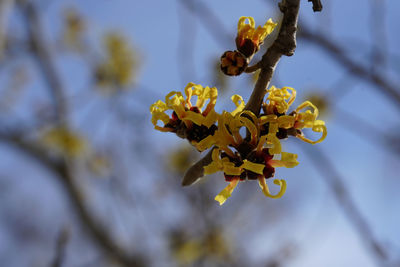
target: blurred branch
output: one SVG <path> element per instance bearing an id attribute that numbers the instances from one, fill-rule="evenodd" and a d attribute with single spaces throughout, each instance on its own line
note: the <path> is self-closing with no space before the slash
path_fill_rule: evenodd
<path id="1" fill-rule="evenodd" d="M 121 249 L 115 242 L 109 234 L 108 230 L 102 225 L 98 219 L 94 217 L 85 205 L 85 200 L 84 193 L 80 190 L 73 177 L 72 171 L 70 166 L 71 162 L 65 159 L 57 159 L 50 157 L 46 151 L 41 147 L 24 139 L 22 134 L 15 132 L 8 133 L 0 132 L 0 141 L 4 142 L 21 151 L 32 158 L 51 171 L 57 176 L 64 186 L 72 204 L 72 207 L 76 210 L 78 217 L 83 225 L 88 231 L 91 237 L 100 248 L 112 258 L 124 266 L 144 266 L 143 261 L 137 256 L 131 256 Z"/>
<path id="2" fill-rule="evenodd" d="M 370 72 L 367 68 L 356 62 L 346 55 L 344 49 L 323 35 L 311 32 L 305 25 L 301 25 L 299 33 L 299 38 L 302 38 L 318 46 L 326 52 L 335 60 L 345 68 L 349 70 L 352 74 L 374 85 L 374 88 L 386 95 L 386 97 L 395 103 L 395 106 L 400 109 L 400 92 L 397 87 L 388 81 L 388 79 L 380 75 L 375 72 Z"/>
<path id="3" fill-rule="evenodd" d="M 225 28 L 223 24 L 219 19 L 206 4 L 201 1 L 185 0 L 179 0 L 178 2 L 182 4 L 191 12 L 199 18 L 200 22 L 202 22 L 206 28 L 218 43 L 223 47 L 230 43 L 232 39 L 232 37 L 229 30 Z"/>
<path id="4" fill-rule="evenodd" d="M 3 56 L 5 55 L 3 55 L 6 44 L 6 33 L 8 25 L 9 14 L 12 9 L 14 5 L 15 0 L 1 0 L 0 3 L 0 60 Z"/>
<path id="5" fill-rule="evenodd" d="M 376 260 L 379 266 L 387 266 L 389 259 L 385 247 L 377 240 L 372 231 L 370 225 L 368 225 L 367 221 L 363 216 L 351 197 L 343 182 L 343 179 L 336 168 L 322 150 L 315 146 L 311 148 L 307 146 L 302 146 L 309 157 L 314 163 L 313 165 L 317 170 L 333 192 L 333 196 L 339 204 L 339 207 L 344 211 L 345 215 L 353 225 L 360 238 L 365 244 Z"/>
<path id="6" fill-rule="evenodd" d="M 67 105 L 65 95 L 64 96 L 65 90 L 60 78 L 56 71 L 56 67 L 52 60 L 51 49 L 49 45 L 47 45 L 39 13 L 32 1 L 26 0 L 17 0 L 18 3 L 26 19 L 29 37 L 32 46 L 40 67 L 42 70 L 45 80 L 49 86 L 50 92 L 54 100 L 56 116 L 59 122 L 64 122 L 67 114 Z"/>
<path id="7" fill-rule="evenodd" d="M 51 265 L 51 267 L 61 267 L 63 263 L 64 259 L 66 246 L 68 242 L 69 238 L 69 233 L 68 229 L 65 228 L 61 230 L 59 235 L 58 236 L 56 243 L 55 255 L 53 261 Z"/>

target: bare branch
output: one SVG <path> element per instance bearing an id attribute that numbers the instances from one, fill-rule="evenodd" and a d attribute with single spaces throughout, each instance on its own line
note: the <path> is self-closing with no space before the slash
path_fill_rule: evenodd
<path id="1" fill-rule="evenodd" d="M 262 67 L 261 61 L 260 61 L 255 64 L 246 68 L 245 71 L 247 73 L 252 73 L 256 71 Z"/>
<path id="2" fill-rule="evenodd" d="M 47 83 L 54 101 L 55 114 L 59 122 L 64 122 L 67 112 L 67 107 L 64 87 L 58 74 L 56 71 L 56 67 L 52 59 L 51 50 L 46 41 L 44 32 L 42 28 L 42 24 L 40 20 L 40 16 L 32 1 L 20 0 L 17 1 L 26 19 L 30 42 L 31 42 L 40 67 L 44 76 L 44 78 Z"/>
<path id="3" fill-rule="evenodd" d="M 61 267 L 63 263 L 65 254 L 65 249 L 69 239 L 69 233 L 68 229 L 65 228 L 61 230 L 57 238 L 55 251 L 55 255 L 51 265 L 51 267 Z"/>

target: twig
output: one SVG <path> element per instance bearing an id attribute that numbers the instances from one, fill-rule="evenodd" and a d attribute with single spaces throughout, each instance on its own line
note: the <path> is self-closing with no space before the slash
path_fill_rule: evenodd
<path id="1" fill-rule="evenodd" d="M 52 56 L 50 52 L 50 48 L 45 41 L 45 35 L 41 25 L 40 16 L 32 1 L 18 0 L 17 1 L 26 19 L 29 37 L 31 43 L 38 62 L 49 88 L 54 101 L 54 105 L 56 117 L 59 122 L 64 122 L 67 114 L 67 106 L 64 87 L 56 71 L 56 67 L 53 63 Z"/>
<path id="2" fill-rule="evenodd" d="M 319 0 L 308 0 L 308 2 L 312 2 L 313 6 L 313 11 L 316 12 L 321 12 L 323 7 L 321 1 Z"/>
<path id="3" fill-rule="evenodd" d="M 366 220 L 358 209 L 346 188 L 344 184 L 341 176 L 335 167 L 322 150 L 317 147 L 313 146 L 312 149 L 308 148 L 304 148 L 307 146 L 302 146 L 311 160 L 314 162 L 313 166 L 318 170 L 333 193 L 333 195 L 349 220 L 353 225 L 356 232 L 358 232 L 360 239 L 364 242 L 375 257 L 379 266 L 385 266 L 388 262 L 389 258 L 384 247 L 375 237 L 371 229 Z"/>
<path id="4" fill-rule="evenodd" d="M 305 25 L 301 25 L 299 33 L 299 37 L 312 43 L 319 46 L 320 48 L 324 50 L 335 60 L 355 75 L 373 84 L 375 89 L 382 93 L 386 95 L 387 98 L 393 102 L 398 109 L 400 109 L 400 92 L 398 89 L 398 87 L 391 83 L 385 78 L 375 72 L 374 73 L 370 72 L 367 68 L 356 62 L 346 55 L 343 48 L 329 40 L 327 37 L 320 34 L 312 33 Z"/>
<path id="5" fill-rule="evenodd" d="M 261 61 L 260 61 L 255 64 L 246 68 L 245 71 L 247 73 L 252 73 L 256 71 L 262 67 Z"/>
<path id="6" fill-rule="evenodd" d="M 7 42 L 6 41 L 6 34 L 8 23 L 9 15 L 14 5 L 14 0 L 3 0 L 1 1 L 0 2 L 0 58 L 1 60 L 4 55 L 4 50 Z"/>

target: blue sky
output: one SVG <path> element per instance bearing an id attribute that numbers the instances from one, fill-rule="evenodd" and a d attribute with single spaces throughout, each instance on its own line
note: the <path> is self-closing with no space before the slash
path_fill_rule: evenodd
<path id="1" fill-rule="evenodd" d="M 172 90 L 182 90 L 188 81 L 212 86 L 209 75 L 213 60 L 218 57 L 226 50 L 233 50 L 237 21 L 240 16 L 253 16 L 258 24 L 263 24 L 268 17 L 278 20 L 279 16 L 277 6 L 263 1 L 204 1 L 221 22 L 228 36 L 232 36 L 232 41 L 224 46 L 212 36 L 204 24 L 177 1 L 75 0 L 65 1 L 57 0 L 48 5 L 43 16 L 46 29 L 50 34 L 50 39 L 56 39 L 62 26 L 60 19 L 61 9 L 75 6 L 88 22 L 90 40 L 96 42 L 103 33 L 116 30 L 127 36 L 140 55 L 141 64 L 138 79 L 138 89 L 131 97 L 140 98 L 143 114 L 147 114 L 146 108 Z M 316 162 L 311 162 L 296 143 L 301 141 L 295 140 L 284 145 L 285 149 L 299 153 L 300 165 L 294 169 L 277 170 L 277 174 L 288 181 L 288 194 L 292 194 L 291 202 L 300 203 L 299 209 L 277 225 L 289 237 L 293 236 L 299 243 L 301 251 L 288 266 L 375 266 L 374 262 L 351 224 L 346 218 L 324 182 L 312 166 Z M 400 201 L 397 191 L 400 182 L 397 168 L 400 163 L 399 156 L 389 151 L 378 139 L 374 142 L 353 133 L 341 125 L 342 118 L 336 114 L 334 110 L 326 119 L 329 134 L 325 141 L 317 146 L 325 151 L 345 180 L 347 187 L 378 239 L 392 246 L 397 253 L 400 248 L 399 232 L 400 214 L 397 207 Z M 346 92 L 334 106 L 359 117 L 385 132 L 399 127 L 398 108 L 374 87 L 356 78 L 348 78 L 344 88 L 335 88 L 344 77 L 351 77 L 345 69 L 319 48 L 299 39 L 295 56 L 282 58 L 277 68 L 275 80 L 277 86 L 290 86 L 296 88 L 298 97 L 294 105 L 299 105 L 306 95 L 317 89 L 335 96 L 335 91 Z M 311 3 L 302 0 L 300 22 L 326 35 L 349 51 L 351 58 L 365 64 L 374 44 L 386 46 L 389 55 L 398 55 L 400 40 L 397 29 L 400 24 L 398 19 L 399 1 L 385 1 L 385 28 L 379 33 L 374 32 L 374 12 L 370 7 L 370 1 L 323 1 L 325 7 L 322 13 L 312 13 Z M 57 62 L 61 73 L 69 73 L 74 79 L 65 79 L 67 86 L 76 92 L 88 84 L 83 78 L 89 71 L 78 61 L 62 58 Z M 149 123 L 144 127 L 148 138 L 155 146 L 154 155 L 159 156 L 180 143 L 175 136 L 154 131 Z M 217 103 L 219 110 L 233 108 L 229 101 L 229 94 L 240 93 L 247 101 L 252 89 L 247 77 L 231 78 L 231 91 L 221 96 Z M 250 252 L 256 262 L 264 256 L 263 243 L 273 248 L 277 233 L 266 231 L 251 241 Z M 393 83 L 399 82 L 399 63 L 394 56 L 389 56 L 388 63 L 397 66 L 397 71 L 385 72 Z M 216 193 L 225 186 L 221 178 L 216 184 Z M 186 63 L 179 48 L 189 51 Z M 187 39 L 190 48 L 184 47 L 180 42 Z M 374 36 L 384 36 L 386 40 L 378 42 Z M 178 64 L 185 64 L 183 72 Z M 151 119 L 148 114 L 142 119 Z M 97 43 L 99 50 L 102 43 Z M 261 193 L 258 202 L 262 201 Z"/>

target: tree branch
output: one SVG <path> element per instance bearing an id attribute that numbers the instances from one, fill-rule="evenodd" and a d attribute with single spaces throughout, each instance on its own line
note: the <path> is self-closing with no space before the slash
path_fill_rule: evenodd
<path id="1" fill-rule="evenodd" d="M 44 79 L 47 83 L 54 101 L 55 114 L 58 121 L 60 122 L 64 122 L 65 118 L 68 113 L 64 87 L 58 74 L 56 71 L 56 67 L 52 60 L 51 49 L 47 44 L 41 22 L 39 13 L 33 3 L 28 0 L 18 0 L 17 2 L 22 12 L 26 19 L 29 37 L 31 43 L 38 62 L 44 76 Z"/>

